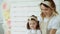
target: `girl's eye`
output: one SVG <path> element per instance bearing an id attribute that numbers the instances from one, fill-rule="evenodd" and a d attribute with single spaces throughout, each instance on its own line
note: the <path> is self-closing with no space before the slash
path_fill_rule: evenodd
<path id="1" fill-rule="evenodd" d="M 35 25 L 35 23 L 32 24 Z"/>
<path id="2" fill-rule="evenodd" d="M 33 24 L 35 24 L 34 22 Z"/>
<path id="3" fill-rule="evenodd" d="M 35 23 L 30 23 L 30 25 L 35 25 Z"/>

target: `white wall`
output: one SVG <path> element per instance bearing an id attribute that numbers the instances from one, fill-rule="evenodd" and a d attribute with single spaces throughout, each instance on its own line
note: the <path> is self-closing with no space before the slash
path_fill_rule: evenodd
<path id="1" fill-rule="evenodd" d="M 54 0 L 55 4 L 56 4 L 56 8 L 59 14 L 60 14 L 60 0 Z"/>
<path id="2" fill-rule="evenodd" d="M 11 10 L 10 8 L 11 14 L 11 16 L 10 14 L 11 18 L 11 28 L 12 26 L 11 30 L 11 34 L 25 34 L 26 32 L 26 28 L 27 18 L 32 15 L 34 15 L 39 16 L 40 14 L 39 3 L 44 0 L 11 0 L 10 5 L 11 3 L 11 8 L 10 6 Z"/>

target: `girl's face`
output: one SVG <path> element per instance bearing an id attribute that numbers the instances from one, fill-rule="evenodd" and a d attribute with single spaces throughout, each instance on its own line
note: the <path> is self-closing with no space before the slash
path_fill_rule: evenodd
<path id="1" fill-rule="evenodd" d="M 43 5 L 40 6 L 42 12 L 43 12 L 44 15 L 48 15 L 48 16 L 52 14 L 52 9 L 50 8 L 48 8 Z"/>
<path id="2" fill-rule="evenodd" d="M 32 20 L 30 22 L 29 20 L 29 25 L 31 29 L 36 29 L 37 24 L 36 21 Z"/>

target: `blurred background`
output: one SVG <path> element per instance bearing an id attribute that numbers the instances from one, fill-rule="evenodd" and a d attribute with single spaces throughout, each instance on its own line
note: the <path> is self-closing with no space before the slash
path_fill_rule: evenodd
<path id="1" fill-rule="evenodd" d="M 25 34 L 26 32 L 26 28 L 27 18 L 32 15 L 34 15 L 38 16 L 38 18 L 39 20 L 40 10 L 39 4 L 43 1 L 45 0 L 0 0 L 0 33 L 3 34 Z M 60 14 L 60 3 L 59 5 L 60 1 L 60 0 L 54 0 L 55 3 L 57 8 L 56 8 L 59 14 Z"/>

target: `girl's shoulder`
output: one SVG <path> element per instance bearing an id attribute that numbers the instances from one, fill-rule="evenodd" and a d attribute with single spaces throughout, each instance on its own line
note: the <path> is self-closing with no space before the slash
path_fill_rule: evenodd
<path id="1" fill-rule="evenodd" d="M 36 30 L 37 32 L 41 32 L 41 30 Z"/>
<path id="2" fill-rule="evenodd" d="M 36 29 L 37 30 L 32 30 L 30 29 L 26 32 L 30 34 L 34 33 L 41 34 L 41 31 Z"/>
<path id="3" fill-rule="evenodd" d="M 37 30 L 37 34 L 41 34 L 41 30 Z"/>
<path id="4" fill-rule="evenodd" d="M 40 31 L 40 29 L 33 30 L 31 29 L 27 29 L 27 31 Z"/>
<path id="5" fill-rule="evenodd" d="M 27 29 L 27 33 L 29 31 L 31 31 L 31 29 Z"/>
<path id="6" fill-rule="evenodd" d="M 30 31 L 32 30 L 28 29 L 27 28 L 26 34 L 32 33 Z"/>

